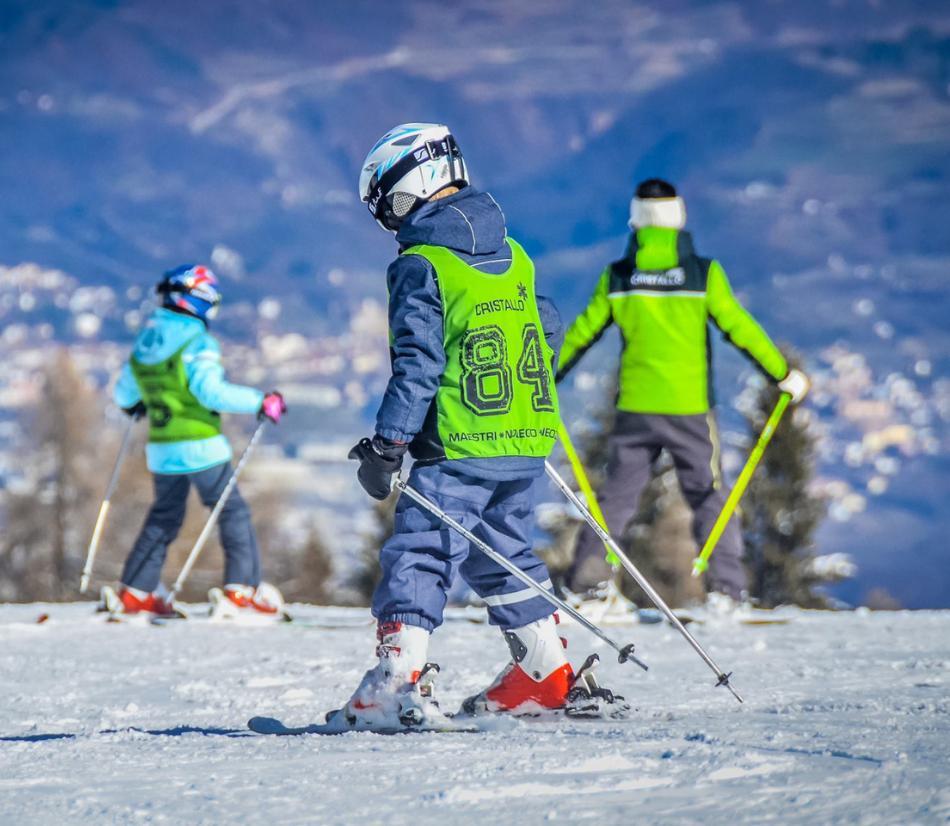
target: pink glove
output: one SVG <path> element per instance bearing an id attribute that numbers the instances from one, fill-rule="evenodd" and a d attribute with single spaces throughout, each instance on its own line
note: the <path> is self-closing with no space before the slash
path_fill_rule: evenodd
<path id="1" fill-rule="evenodd" d="M 279 422 L 283 414 L 287 411 L 287 407 L 281 394 L 276 391 L 272 391 L 265 396 L 258 412 L 258 420 L 262 419 L 266 417 L 276 424 Z"/>

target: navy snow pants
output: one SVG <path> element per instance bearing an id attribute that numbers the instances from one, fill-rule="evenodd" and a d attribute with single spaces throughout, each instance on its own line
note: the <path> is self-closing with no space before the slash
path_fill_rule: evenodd
<path id="1" fill-rule="evenodd" d="M 373 598 L 373 615 L 380 621 L 398 621 L 432 630 L 442 623 L 447 594 L 457 573 L 487 603 L 490 623 L 505 629 L 520 627 L 554 613 L 552 605 L 407 496 L 402 496 L 396 507 L 394 532 L 381 549 L 382 578 Z M 474 477 L 438 464 L 413 467 L 407 483 L 547 589 L 552 588 L 547 569 L 532 549 L 535 503 L 531 478 L 508 481 L 492 481 Z"/>
<path id="2" fill-rule="evenodd" d="M 196 487 L 203 503 L 210 508 L 214 507 L 231 476 L 231 464 L 226 462 L 204 470 L 183 474 L 153 474 L 155 499 L 139 535 L 125 564 L 121 581 L 126 586 L 151 592 L 158 586 L 168 547 L 176 539 L 185 518 L 187 497 L 192 483 Z M 225 557 L 224 584 L 260 585 L 260 556 L 249 508 L 235 486 L 220 514 L 218 526 Z"/>

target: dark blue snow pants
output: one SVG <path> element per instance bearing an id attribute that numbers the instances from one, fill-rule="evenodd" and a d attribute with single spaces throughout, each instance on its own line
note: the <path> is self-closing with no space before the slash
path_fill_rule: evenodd
<path id="1" fill-rule="evenodd" d="M 373 614 L 381 621 L 398 621 L 432 630 L 442 623 L 447 594 L 457 573 L 487 603 L 490 622 L 504 629 L 520 627 L 554 613 L 551 604 L 407 496 L 402 496 L 396 508 L 394 532 L 380 552 L 382 577 L 373 598 Z M 408 484 L 546 588 L 551 588 L 548 570 L 532 549 L 535 503 L 531 479 L 492 481 L 473 477 L 439 464 L 413 467 Z"/>
<path id="2" fill-rule="evenodd" d="M 231 476 L 231 464 L 226 462 L 198 472 L 183 474 L 153 474 L 155 499 L 139 535 L 125 564 L 121 581 L 123 585 L 151 592 L 158 586 L 168 547 L 176 539 L 185 518 L 187 497 L 193 483 L 203 503 L 210 508 L 214 507 Z M 260 556 L 255 532 L 251 521 L 249 508 L 235 486 L 220 514 L 218 526 L 225 557 L 224 584 L 242 584 L 256 587 L 260 582 Z"/>

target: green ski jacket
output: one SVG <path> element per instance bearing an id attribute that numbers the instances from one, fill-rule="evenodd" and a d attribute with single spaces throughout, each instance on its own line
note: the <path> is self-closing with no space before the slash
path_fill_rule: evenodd
<path id="1" fill-rule="evenodd" d="M 617 325 L 624 341 L 619 373 L 618 410 L 629 412 L 677 415 L 704 414 L 712 405 L 711 357 L 709 321 L 716 325 L 728 341 L 749 356 L 771 379 L 779 381 L 789 373 L 784 356 L 749 312 L 742 307 L 733 294 L 726 274 L 719 261 L 696 256 L 689 232 L 666 228 L 644 227 L 632 235 L 626 255 L 603 270 L 588 306 L 568 328 L 561 354 L 557 379 L 561 380 L 613 323 Z"/>

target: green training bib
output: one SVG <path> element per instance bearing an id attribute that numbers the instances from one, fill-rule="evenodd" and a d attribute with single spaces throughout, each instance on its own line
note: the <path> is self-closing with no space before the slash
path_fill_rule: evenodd
<path id="1" fill-rule="evenodd" d="M 149 422 L 149 442 L 160 443 L 201 440 L 221 434 L 220 414 L 202 406 L 188 388 L 187 374 L 182 356 L 183 352 L 190 342 L 163 361 L 153 364 L 145 364 L 132 357 L 129 362 L 148 412 Z"/>
<path id="2" fill-rule="evenodd" d="M 443 310 L 443 336 L 446 364 L 436 397 L 438 432 L 448 459 L 512 456 L 548 457 L 557 436 L 558 404 L 551 364 L 553 352 L 546 342 L 535 297 L 534 265 L 521 246 L 509 238 L 513 261 L 506 272 L 496 275 L 483 272 L 469 265 L 445 247 L 418 245 L 403 252 L 425 257 L 434 267 Z"/>

